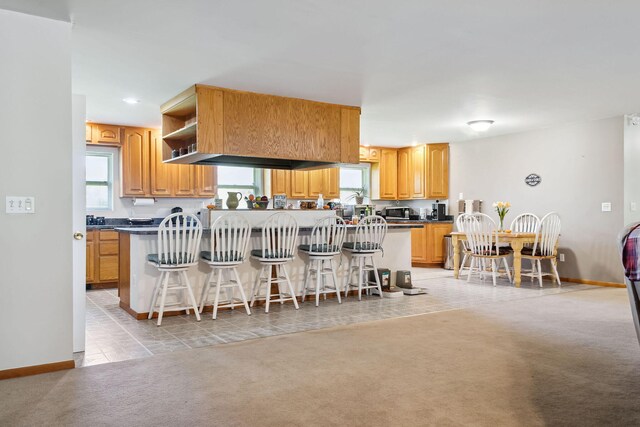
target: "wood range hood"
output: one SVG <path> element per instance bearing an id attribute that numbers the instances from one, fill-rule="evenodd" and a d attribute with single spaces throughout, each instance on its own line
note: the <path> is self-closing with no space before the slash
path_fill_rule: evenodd
<path id="1" fill-rule="evenodd" d="M 242 166 L 276 169 L 315 169 L 359 162 L 360 107 L 340 105 L 201 85 L 194 85 L 161 106 L 163 145 L 163 160 L 167 163 Z"/>

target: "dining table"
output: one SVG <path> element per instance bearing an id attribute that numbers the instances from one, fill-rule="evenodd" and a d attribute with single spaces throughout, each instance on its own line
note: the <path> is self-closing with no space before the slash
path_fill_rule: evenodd
<path id="1" fill-rule="evenodd" d="M 533 244 L 536 239 L 536 233 L 512 232 L 497 232 L 497 240 L 499 244 L 510 244 L 513 251 L 513 259 L 514 283 L 516 287 L 520 287 L 521 283 L 521 271 L 522 255 L 521 251 L 525 244 Z M 454 255 L 454 277 L 459 279 L 460 261 L 460 242 L 467 239 L 465 232 L 451 232 Z"/>

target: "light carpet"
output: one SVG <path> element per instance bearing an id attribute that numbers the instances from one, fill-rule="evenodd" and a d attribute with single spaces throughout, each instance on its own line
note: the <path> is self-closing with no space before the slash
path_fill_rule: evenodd
<path id="1" fill-rule="evenodd" d="M 640 349 L 634 331 L 625 289 L 593 289 L 483 305 L 479 307 L 265 338 L 134 360 L 0 382 L 0 425 L 120 425 L 159 426 L 180 424 L 235 426 L 254 425 L 277 426 L 288 425 L 359 426 L 462 425 L 517 426 L 540 425 L 640 425 Z"/>

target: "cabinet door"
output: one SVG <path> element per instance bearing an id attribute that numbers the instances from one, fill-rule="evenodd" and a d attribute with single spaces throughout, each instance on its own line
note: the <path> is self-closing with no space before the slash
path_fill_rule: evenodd
<path id="1" fill-rule="evenodd" d="M 119 255 L 108 255 L 102 256 L 102 254 L 99 258 L 98 267 L 98 282 L 111 282 L 118 281 L 119 277 Z"/>
<path id="2" fill-rule="evenodd" d="M 290 197 L 293 198 L 307 198 L 308 180 L 308 173 L 305 171 L 291 171 L 290 176 L 290 188 L 291 192 Z"/>
<path id="3" fill-rule="evenodd" d="M 91 143 L 92 137 L 92 125 L 90 124 L 86 124 L 86 141 L 87 143 Z"/>
<path id="4" fill-rule="evenodd" d="M 380 160 L 380 149 L 376 147 L 369 147 L 369 149 L 368 158 L 370 162 L 379 162 Z"/>
<path id="5" fill-rule="evenodd" d="M 150 136 L 151 140 L 150 145 L 150 194 L 154 196 L 163 197 L 171 197 L 173 190 L 173 172 L 175 165 L 163 163 L 163 143 L 160 131 L 152 131 Z"/>
<path id="6" fill-rule="evenodd" d="M 173 165 L 175 166 L 173 174 L 174 179 L 173 186 L 174 191 L 173 195 L 177 197 L 195 197 L 196 177 L 195 168 L 190 165 Z"/>
<path id="7" fill-rule="evenodd" d="M 322 193 L 324 199 L 323 188 L 324 171 L 320 169 L 318 170 L 314 170 L 308 171 L 308 186 L 307 197 L 312 198 L 317 198 Z"/>
<path id="8" fill-rule="evenodd" d="M 422 226 L 424 227 L 411 229 L 411 256 L 412 262 L 425 263 L 427 259 L 427 236 L 426 227 Z"/>
<path id="9" fill-rule="evenodd" d="M 150 194 L 149 163 L 150 152 L 149 147 L 149 131 L 144 129 L 136 128 L 125 128 L 124 135 L 124 139 L 121 154 L 122 196 L 145 196 Z"/>
<path id="10" fill-rule="evenodd" d="M 426 198 L 426 145 L 421 145 L 411 148 L 411 157 L 409 181 L 409 198 L 414 199 L 422 199 Z"/>
<path id="11" fill-rule="evenodd" d="M 397 176 L 397 195 L 398 199 L 409 199 L 410 195 L 409 184 L 412 179 L 410 179 L 411 173 L 411 165 L 412 163 L 411 148 L 404 148 L 399 150 L 398 149 Z"/>
<path id="12" fill-rule="evenodd" d="M 116 145 L 121 145 L 121 127 L 113 125 L 96 124 L 92 124 L 92 132 L 91 143 L 95 144 Z"/>
<path id="13" fill-rule="evenodd" d="M 290 192 L 289 188 L 290 172 L 286 170 L 277 170 L 273 169 L 275 170 L 271 170 L 271 195 L 282 194 L 286 194 L 288 197 Z"/>
<path id="14" fill-rule="evenodd" d="M 393 200 L 397 199 L 397 150 L 393 149 L 383 149 L 380 150 L 380 199 L 391 199 Z"/>
<path id="15" fill-rule="evenodd" d="M 93 238 L 94 232 L 92 231 L 87 231 L 86 252 L 86 283 L 94 283 L 96 279 L 95 272 L 95 262 L 96 254 L 95 247 L 96 243 Z"/>
<path id="16" fill-rule="evenodd" d="M 427 168 L 427 198 L 434 199 L 448 199 L 449 173 L 449 144 L 427 144 L 427 157 L 428 161 Z"/>
<path id="17" fill-rule="evenodd" d="M 217 172 L 215 166 L 196 165 L 191 167 L 195 167 L 196 179 L 196 197 L 214 197 L 217 192 Z"/>
<path id="18" fill-rule="evenodd" d="M 452 232 L 452 224 L 446 224 L 430 223 L 426 225 L 427 235 L 427 253 L 426 255 L 428 263 L 443 263 L 445 258 L 445 249 L 444 236 Z"/>
<path id="19" fill-rule="evenodd" d="M 323 192 L 325 200 L 339 198 L 340 196 L 340 171 L 338 167 L 333 168 L 328 168 L 323 170 Z"/>

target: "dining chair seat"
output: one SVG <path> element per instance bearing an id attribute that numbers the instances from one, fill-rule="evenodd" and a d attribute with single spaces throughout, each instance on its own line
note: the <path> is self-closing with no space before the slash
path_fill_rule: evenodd
<path id="1" fill-rule="evenodd" d="M 298 250 L 308 253 L 328 254 L 331 253 L 340 253 L 340 247 L 336 245 L 324 244 L 302 244 L 298 246 Z"/>
<path id="2" fill-rule="evenodd" d="M 244 257 L 241 252 L 232 252 L 214 253 L 212 257 L 212 251 L 201 251 L 200 255 L 202 259 L 207 261 L 222 262 L 239 262 L 243 261 Z"/>

